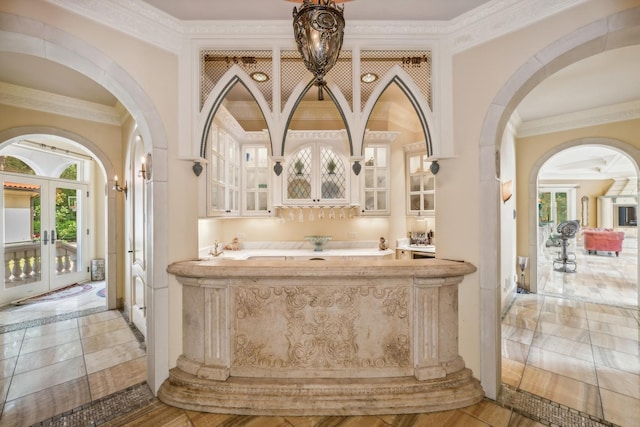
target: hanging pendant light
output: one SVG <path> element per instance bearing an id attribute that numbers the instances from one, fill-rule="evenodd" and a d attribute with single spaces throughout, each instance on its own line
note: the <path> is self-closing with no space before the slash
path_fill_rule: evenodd
<path id="1" fill-rule="evenodd" d="M 324 78 L 326 74 L 336 63 L 342 46 L 345 22 L 343 15 L 343 7 L 336 4 L 345 1 L 317 0 L 317 4 L 310 0 L 304 0 L 299 10 L 294 6 L 293 13 L 293 20 L 294 36 L 300 53 L 306 67 L 315 77 L 315 84 L 318 88 L 318 100 L 323 100 L 322 87 L 326 85 Z"/>

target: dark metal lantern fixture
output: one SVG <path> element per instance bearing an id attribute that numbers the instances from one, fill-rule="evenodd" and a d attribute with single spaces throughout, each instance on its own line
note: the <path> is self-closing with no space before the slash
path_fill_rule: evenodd
<path id="1" fill-rule="evenodd" d="M 345 22 L 343 15 L 344 6 L 338 6 L 334 0 L 317 0 L 317 5 L 311 0 L 304 0 L 299 10 L 294 6 L 293 13 L 293 19 L 294 36 L 300 53 L 306 67 L 315 77 L 315 84 L 318 88 L 318 100 L 323 100 L 322 87 L 326 85 L 324 78 L 326 74 L 336 63 L 342 46 Z"/>

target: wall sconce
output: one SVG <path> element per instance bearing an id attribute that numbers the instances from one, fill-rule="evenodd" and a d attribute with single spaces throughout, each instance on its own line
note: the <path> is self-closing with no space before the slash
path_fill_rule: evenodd
<path id="1" fill-rule="evenodd" d="M 123 187 L 119 185 L 117 174 L 114 178 L 115 183 L 113 189 L 118 192 L 124 192 L 125 198 L 127 197 L 128 187 L 126 181 Z"/>
<path id="2" fill-rule="evenodd" d="M 142 157 L 141 160 L 141 168 L 138 172 L 138 176 L 143 178 L 143 180 L 147 180 L 147 181 L 151 179 L 152 162 L 151 153 L 147 153 L 146 157 Z"/>
<path id="3" fill-rule="evenodd" d="M 512 197 L 513 187 L 513 180 L 509 180 L 504 182 L 501 184 L 501 192 L 503 203 L 505 203 Z"/>
<path id="4" fill-rule="evenodd" d="M 138 176 L 143 178 L 144 181 L 146 178 L 147 170 L 146 172 L 145 161 L 145 157 L 142 157 L 141 160 L 141 168 L 138 172 Z"/>

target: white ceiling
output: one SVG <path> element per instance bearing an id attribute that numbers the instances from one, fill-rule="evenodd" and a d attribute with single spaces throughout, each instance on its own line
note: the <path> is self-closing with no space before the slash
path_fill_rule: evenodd
<path id="1" fill-rule="evenodd" d="M 293 7 L 303 1 L 273 0 L 180 0 L 145 0 L 145 2 L 181 20 L 286 20 L 292 17 Z M 489 0 L 352 0 L 344 5 L 344 15 L 346 20 L 443 20 L 448 21 L 481 5 L 489 2 Z"/>
<path id="2" fill-rule="evenodd" d="M 640 100 L 640 50 L 640 46 L 631 46 L 596 55 L 565 68 L 541 83 L 521 102 L 516 111 L 523 123 L 527 122 L 590 109 Z M 4 52 L 0 54 L 0 81 L 114 107 L 118 102 L 108 91 L 93 81 L 70 69 L 46 60 L 27 55 Z M 164 0 L 146 0 L 147 3 L 177 18 L 185 20 L 235 19 L 250 20 L 263 20 L 267 19 L 290 20 L 293 8 L 297 4 L 284 0 L 192 0 L 186 1 Z M 345 4 L 345 18 L 356 20 L 450 20 L 493 1 L 479 0 L 354 0 Z M 568 166 L 577 157 L 574 152 L 566 160 L 556 159 L 556 165 L 565 164 L 567 170 L 573 169 Z"/>

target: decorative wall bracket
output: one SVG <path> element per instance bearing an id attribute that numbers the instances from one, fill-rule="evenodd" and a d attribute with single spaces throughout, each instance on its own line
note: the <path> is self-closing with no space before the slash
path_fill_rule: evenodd
<path id="1" fill-rule="evenodd" d="M 193 165 L 192 169 L 195 175 L 198 176 L 202 173 L 203 169 L 203 167 L 200 161 L 194 161 L 194 165 Z"/>

